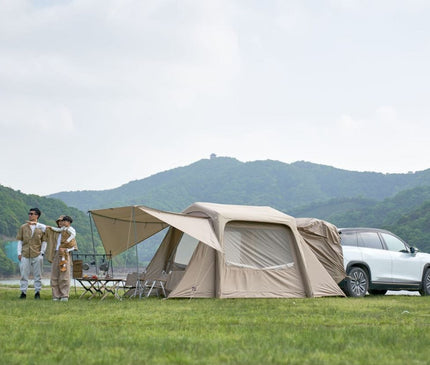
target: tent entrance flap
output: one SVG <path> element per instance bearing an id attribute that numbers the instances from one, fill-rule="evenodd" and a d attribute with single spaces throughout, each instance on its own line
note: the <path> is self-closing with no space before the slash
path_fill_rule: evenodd
<path id="1" fill-rule="evenodd" d="M 221 252 L 221 247 L 210 223 L 208 218 L 196 217 L 181 213 L 174 213 L 166 212 L 142 206 L 130 206 L 125 207 L 94 210 L 90 211 L 106 252 L 108 252 L 114 256 L 121 253 L 159 232 L 168 226 L 172 226 L 194 238 Z"/>

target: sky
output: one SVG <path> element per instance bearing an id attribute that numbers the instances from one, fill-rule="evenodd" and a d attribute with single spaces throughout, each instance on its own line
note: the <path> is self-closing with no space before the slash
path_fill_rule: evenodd
<path id="1" fill-rule="evenodd" d="M 371 171 L 387 173 L 405 173 L 430 169 L 430 2 L 426 0 L 194 0 L 55 0 L 0 0 L 0 184 L 28 194 L 46 195 L 66 191 L 109 189 L 174 168 L 190 164 L 211 155 L 234 157 L 242 162 L 271 159 L 289 163 L 302 160 L 353 171 Z"/>

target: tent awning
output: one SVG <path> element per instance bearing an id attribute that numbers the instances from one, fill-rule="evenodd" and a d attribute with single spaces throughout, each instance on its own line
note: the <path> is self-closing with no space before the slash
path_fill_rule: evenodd
<path id="1" fill-rule="evenodd" d="M 167 227 L 171 226 L 191 236 L 216 250 L 221 251 L 221 247 L 208 218 L 191 216 L 186 214 L 166 212 L 143 206 L 129 206 L 125 207 L 92 210 L 90 212 L 92 216 L 106 252 L 114 256 L 123 252 L 135 245 L 152 236 Z"/>

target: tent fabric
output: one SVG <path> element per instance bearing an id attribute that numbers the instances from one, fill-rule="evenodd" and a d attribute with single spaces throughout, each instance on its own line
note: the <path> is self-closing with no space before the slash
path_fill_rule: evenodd
<path id="1" fill-rule="evenodd" d="M 159 232 L 169 226 L 174 227 L 208 245 L 216 250 L 222 250 L 208 219 L 200 217 L 194 217 L 179 213 L 166 212 L 142 206 L 129 206 L 125 207 L 94 210 L 90 211 L 104 246 L 106 252 L 114 256 L 121 253 L 140 242 Z"/>
<path id="2" fill-rule="evenodd" d="M 337 227 L 326 221 L 314 218 L 296 218 L 297 227 L 299 232 L 310 247 L 315 255 L 335 281 L 339 284 L 346 276 L 343 262 L 343 252 Z"/>
<path id="3" fill-rule="evenodd" d="M 329 296 L 345 296 L 340 288 L 299 232 L 295 218 L 269 207 L 232 205 L 209 203 L 195 203 L 180 213 L 165 212 L 142 206 L 115 208 L 91 211 L 105 249 L 113 254 L 118 254 L 165 228 L 170 227 L 146 270 L 145 279 L 156 280 L 162 276 L 167 278 L 166 285 L 169 292 L 168 298 L 194 297 L 241 298 L 251 297 L 260 298 L 282 297 L 287 298 Z M 196 246 L 183 244 L 190 241 L 188 235 L 196 240 Z M 182 254 L 186 247 L 195 249 L 187 256 Z M 189 262 L 183 262 L 185 256 Z"/>
<path id="4" fill-rule="evenodd" d="M 300 270 L 300 276 L 301 284 L 306 292 L 306 296 L 318 296 L 337 295 L 343 296 L 343 293 L 327 272 L 313 252 L 308 247 L 303 237 L 298 230 L 295 218 L 270 207 L 264 206 L 254 206 L 230 205 L 211 203 L 201 203 L 197 202 L 184 210 L 185 213 L 209 216 L 214 223 L 215 229 L 220 241 L 225 245 L 224 238 L 226 230 L 226 225 L 230 222 L 245 222 L 279 224 L 289 228 L 296 244 L 294 249 L 297 251 L 296 260 Z M 332 260 L 343 267 L 343 257 L 332 258 Z M 220 291 L 219 296 L 232 295 L 229 293 L 223 293 Z M 286 288 L 293 291 L 292 282 Z M 288 296 L 284 288 L 284 292 L 281 296 Z M 220 282 L 223 282 L 224 278 L 220 277 Z M 266 273 L 262 276 L 270 274 Z"/>
<path id="5" fill-rule="evenodd" d="M 178 271 L 174 265 L 168 265 L 169 260 L 175 252 L 176 247 L 182 236 L 184 233 L 174 228 L 169 228 L 167 233 L 159 247 L 154 257 L 149 264 L 146 269 L 146 276 L 149 278 L 157 278 L 161 273 L 166 272 L 168 273 L 173 270 Z M 155 257 L 164 259 L 154 260 Z"/>
<path id="6" fill-rule="evenodd" d="M 174 281 L 174 276 L 182 272 L 182 277 L 180 282 L 176 286 L 170 294 L 169 297 L 177 297 L 202 298 L 215 297 L 215 262 L 216 264 L 215 256 L 216 254 L 214 250 L 205 245 L 199 244 L 194 254 L 186 271 L 172 271 L 170 274 Z"/>

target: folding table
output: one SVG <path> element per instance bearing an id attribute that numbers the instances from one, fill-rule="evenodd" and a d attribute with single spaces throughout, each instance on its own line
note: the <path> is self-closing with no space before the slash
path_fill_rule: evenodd
<path id="1" fill-rule="evenodd" d="M 90 277 L 86 278 L 76 278 L 83 288 L 85 292 L 81 294 L 80 298 L 84 297 L 88 292 L 90 295 L 88 299 L 92 299 L 94 297 L 98 294 L 101 296 L 101 300 L 105 299 L 109 294 L 113 294 L 115 298 L 120 300 L 122 299 L 118 292 L 119 289 L 124 281 L 123 279 L 115 278 L 93 278 Z"/>

